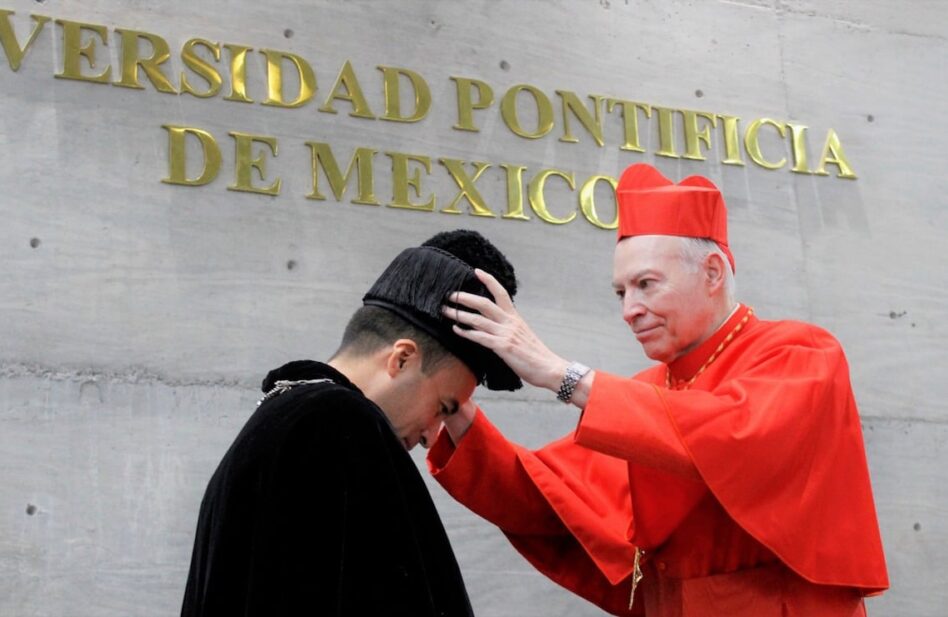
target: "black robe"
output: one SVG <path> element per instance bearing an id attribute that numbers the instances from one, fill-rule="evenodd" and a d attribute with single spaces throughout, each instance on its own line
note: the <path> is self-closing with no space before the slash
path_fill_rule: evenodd
<path id="1" fill-rule="evenodd" d="M 300 385 L 263 403 L 247 422 L 212 476 L 201 505 L 188 582 L 181 617 L 270 617 L 314 615 L 350 616 L 472 616 L 470 604 L 452 549 L 423 479 L 382 412 L 343 375 L 322 362 L 298 361 L 271 372 L 263 383 L 265 392 L 278 380 L 331 379 L 333 383 Z"/>

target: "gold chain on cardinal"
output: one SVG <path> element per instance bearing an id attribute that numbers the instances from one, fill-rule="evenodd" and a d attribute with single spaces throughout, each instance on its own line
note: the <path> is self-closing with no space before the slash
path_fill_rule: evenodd
<path id="1" fill-rule="evenodd" d="M 686 390 L 690 388 L 698 378 L 719 356 L 723 351 L 740 332 L 748 322 L 750 318 L 754 313 L 753 309 L 749 308 L 747 313 L 743 318 L 719 345 L 711 355 L 688 381 L 680 380 L 673 380 L 670 367 L 667 368 L 666 375 L 666 386 L 668 389 L 681 390 Z"/>

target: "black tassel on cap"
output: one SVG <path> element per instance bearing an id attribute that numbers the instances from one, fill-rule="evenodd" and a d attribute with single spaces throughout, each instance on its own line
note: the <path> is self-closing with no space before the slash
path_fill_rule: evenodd
<path id="1" fill-rule="evenodd" d="M 391 311 L 431 336 L 471 369 L 478 381 L 492 390 L 515 390 L 522 387 L 522 381 L 494 352 L 455 334 L 451 329 L 454 322 L 442 316 L 441 309 L 447 302 L 447 295 L 457 291 L 463 291 L 494 299 L 483 284 L 477 279 L 471 266 L 448 252 L 435 247 L 423 246 L 403 250 L 390 264 L 363 298 L 363 304 L 380 307 Z"/>

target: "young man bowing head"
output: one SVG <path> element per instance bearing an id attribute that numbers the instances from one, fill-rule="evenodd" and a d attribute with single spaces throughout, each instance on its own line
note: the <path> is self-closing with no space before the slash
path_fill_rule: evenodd
<path id="1" fill-rule="evenodd" d="M 429 446 L 443 422 L 468 401 L 478 382 L 492 389 L 518 389 L 522 383 L 493 352 L 455 335 L 439 311 L 449 293 L 460 291 L 490 297 L 474 273 L 474 267 L 494 272 L 509 295 L 516 292 L 515 272 L 502 253 L 476 232 L 456 231 L 436 235 L 420 247 L 407 249 L 397 256 L 371 288 L 347 326 L 338 352 L 326 363 L 296 360 L 269 373 L 263 383 L 264 397 L 224 457 L 210 481 L 202 501 L 182 617 L 315 615 L 470 616 L 471 608 L 455 558 L 431 498 L 408 451 L 417 445 Z"/>

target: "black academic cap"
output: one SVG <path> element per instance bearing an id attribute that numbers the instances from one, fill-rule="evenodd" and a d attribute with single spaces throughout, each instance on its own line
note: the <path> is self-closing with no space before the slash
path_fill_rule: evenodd
<path id="1" fill-rule="evenodd" d="M 390 264 L 363 298 L 364 305 L 380 307 L 391 311 L 431 336 L 471 369 L 478 381 L 493 390 L 516 390 L 522 387 L 522 381 L 494 352 L 455 334 L 452 329 L 453 321 L 443 316 L 441 310 L 451 292 L 463 291 L 494 299 L 474 273 L 474 266 L 485 269 L 483 262 L 470 251 L 472 232 L 465 232 L 455 237 L 468 248 L 457 251 L 476 264 L 472 264 L 449 251 L 451 243 L 441 238 L 438 242 L 439 246 L 424 246 L 405 249 Z M 513 271 L 504 257 L 485 238 L 476 235 L 493 250 L 486 252 L 494 259 L 499 255 L 509 269 L 509 279 L 513 280 Z"/>

